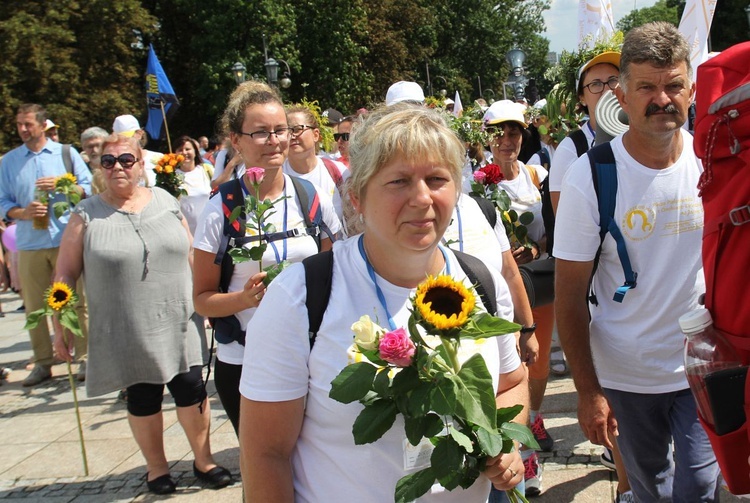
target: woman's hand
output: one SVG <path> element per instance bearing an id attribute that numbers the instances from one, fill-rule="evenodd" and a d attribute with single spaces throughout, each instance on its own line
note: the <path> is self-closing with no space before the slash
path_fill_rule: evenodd
<path id="1" fill-rule="evenodd" d="M 267 272 L 260 272 L 250 277 L 246 283 L 243 290 L 243 297 L 247 303 L 247 307 L 258 307 L 265 293 L 266 289 L 265 285 L 263 283 L 263 279 L 267 276 Z"/>
<path id="2" fill-rule="evenodd" d="M 532 365 L 538 360 L 539 352 L 539 344 L 534 332 L 531 333 L 521 334 L 519 341 L 520 353 L 521 361 L 528 365 Z"/>
<path id="3" fill-rule="evenodd" d="M 525 264 L 530 262 L 537 258 L 539 255 L 538 249 L 535 244 L 530 247 L 522 246 L 512 251 L 513 256 L 517 264 Z"/>
<path id="4" fill-rule="evenodd" d="M 53 348 L 56 356 L 68 362 L 72 362 L 72 356 L 74 345 L 73 339 L 74 335 L 69 332 L 68 330 L 61 326 L 59 322 L 55 320 L 54 324 L 55 330 Z"/>
<path id="5" fill-rule="evenodd" d="M 495 488 L 502 491 L 512 489 L 523 480 L 524 474 L 524 466 L 520 454 L 515 449 L 510 453 L 504 454 L 488 459 L 484 474 L 493 484 Z"/>

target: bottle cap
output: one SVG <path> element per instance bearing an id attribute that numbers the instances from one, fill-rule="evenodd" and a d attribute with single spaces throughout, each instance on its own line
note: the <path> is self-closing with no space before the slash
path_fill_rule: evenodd
<path id="1" fill-rule="evenodd" d="M 682 331 L 686 334 L 694 333 L 702 330 L 709 326 L 713 323 L 712 317 L 709 311 L 704 308 L 698 308 L 680 317 L 678 321 Z"/>

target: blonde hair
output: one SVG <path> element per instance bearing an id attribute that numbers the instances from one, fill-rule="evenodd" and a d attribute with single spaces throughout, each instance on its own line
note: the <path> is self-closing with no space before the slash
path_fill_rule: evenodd
<path id="1" fill-rule="evenodd" d="M 231 133 L 241 134 L 246 110 L 249 106 L 257 104 L 276 103 L 283 107 L 282 100 L 276 91 L 267 84 L 257 81 L 252 80 L 243 83 L 236 87 L 230 96 L 228 103 L 221 120 L 222 129 L 227 136 Z"/>
<path id="2" fill-rule="evenodd" d="M 367 184 L 381 167 L 397 157 L 402 157 L 406 163 L 430 161 L 438 163 L 449 170 L 455 183 L 458 195 L 462 182 L 462 169 L 465 162 L 465 150 L 464 145 L 449 127 L 440 113 L 422 106 L 405 103 L 400 103 L 387 107 L 383 106 L 368 114 L 366 118 L 355 119 L 349 145 L 351 178 L 347 181 L 350 193 L 361 199 Z"/>

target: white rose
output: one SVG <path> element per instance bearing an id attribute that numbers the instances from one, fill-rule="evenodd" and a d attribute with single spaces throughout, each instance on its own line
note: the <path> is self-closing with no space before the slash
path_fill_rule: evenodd
<path id="1" fill-rule="evenodd" d="M 355 335 L 354 343 L 368 350 L 374 350 L 378 349 L 379 337 L 384 331 L 382 328 L 372 321 L 368 315 L 364 315 L 356 322 L 351 327 L 351 329 Z"/>

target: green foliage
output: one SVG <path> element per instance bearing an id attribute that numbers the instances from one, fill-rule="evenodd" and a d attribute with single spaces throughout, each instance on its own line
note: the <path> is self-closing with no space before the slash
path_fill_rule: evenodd
<path id="1" fill-rule="evenodd" d="M 647 23 L 657 21 L 665 21 L 671 23 L 677 27 L 679 23 L 678 10 L 677 5 L 671 6 L 669 0 L 659 0 L 652 6 L 634 10 L 618 21 L 616 25 L 617 29 L 626 34 L 632 29 Z"/>
<path id="2" fill-rule="evenodd" d="M 60 126 L 61 142 L 75 144 L 84 128 L 96 125 L 109 129 L 115 116 L 124 113 L 139 115 L 143 108 L 143 73 L 146 53 L 143 47 L 143 38 L 149 36 L 156 28 L 156 20 L 143 8 L 138 0 L 91 0 L 84 2 L 73 0 L 59 0 L 52 3 L 40 0 L 5 0 L 0 11 L 0 46 L 4 48 L 0 63 L 0 148 L 6 150 L 18 144 L 15 122 L 16 109 L 21 103 L 33 102 L 45 105 L 51 118 Z"/>

